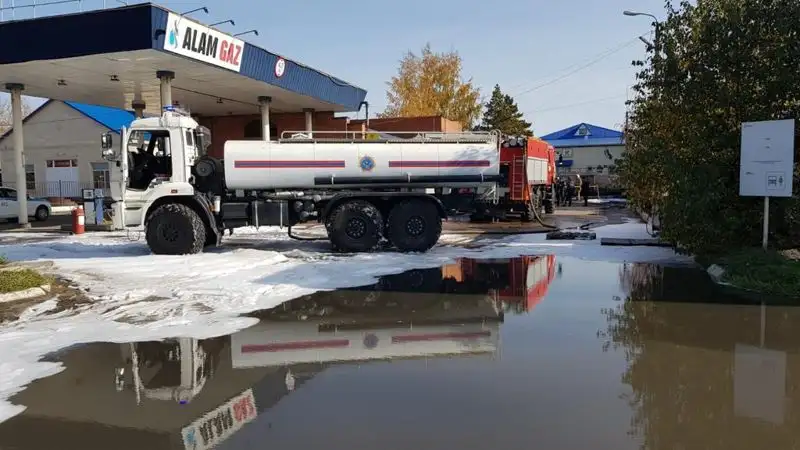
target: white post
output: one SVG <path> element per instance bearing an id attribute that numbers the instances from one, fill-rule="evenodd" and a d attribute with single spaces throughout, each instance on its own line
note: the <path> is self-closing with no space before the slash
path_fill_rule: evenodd
<path id="1" fill-rule="evenodd" d="M 172 99 L 171 92 L 171 83 L 175 76 L 175 73 L 171 71 L 157 71 L 157 77 L 160 81 L 160 95 L 162 111 L 164 107 L 173 105 Z"/>
<path id="2" fill-rule="evenodd" d="M 31 228 L 28 221 L 27 204 L 27 196 L 26 173 L 23 156 L 24 148 L 23 129 L 22 91 L 25 85 L 14 83 L 8 83 L 5 88 L 11 92 L 12 114 L 14 157 L 14 164 L 16 172 L 16 185 L 18 209 L 18 223 L 20 228 Z"/>
<path id="3" fill-rule="evenodd" d="M 313 132 L 313 117 L 314 109 L 307 108 L 303 110 L 305 117 L 305 130 L 309 137 L 313 137 L 312 130 Z"/>
<path id="4" fill-rule="evenodd" d="M 272 98 L 268 96 L 259 96 L 258 99 L 260 106 L 261 118 L 263 131 L 262 136 L 265 142 L 270 142 L 270 123 L 269 119 L 270 105 Z"/>
<path id="5" fill-rule="evenodd" d="M 762 246 L 765 251 L 767 248 L 768 242 L 769 220 L 769 197 L 764 196 L 764 210 L 763 225 Z"/>

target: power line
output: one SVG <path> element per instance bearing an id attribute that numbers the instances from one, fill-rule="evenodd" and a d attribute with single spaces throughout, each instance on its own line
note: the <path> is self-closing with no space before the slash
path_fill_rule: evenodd
<path id="1" fill-rule="evenodd" d="M 595 56 L 599 56 L 607 53 L 614 50 L 617 46 L 622 45 L 626 45 L 630 43 L 627 39 L 626 41 L 620 43 L 615 46 L 607 48 L 601 52 L 594 55 Z M 519 83 L 507 88 L 509 92 L 511 92 L 528 84 L 532 82 L 530 80 Z M 581 64 L 579 62 L 570 65 L 559 70 L 558 72 L 562 72 L 573 68 Z M 548 78 L 546 77 L 540 78 L 532 81 L 538 81 Z M 636 39 L 639 39 L 638 35 Z"/>
<path id="2" fill-rule="evenodd" d="M 598 103 L 615 99 L 626 98 L 627 94 L 619 95 L 611 96 L 589 100 L 581 102 L 563 105 L 544 109 L 534 110 L 528 111 L 523 114 L 530 114 L 546 112 L 565 109 L 591 104 Z"/>
<path id="3" fill-rule="evenodd" d="M 516 97 L 526 94 L 553 84 L 566 78 L 578 72 L 594 65 L 600 62 L 606 58 L 626 48 L 639 40 L 639 38 L 646 34 L 643 34 L 605 51 L 601 53 L 595 58 L 586 63 L 581 65 L 570 71 L 548 81 L 540 84 L 533 87 L 517 93 L 512 96 Z"/>

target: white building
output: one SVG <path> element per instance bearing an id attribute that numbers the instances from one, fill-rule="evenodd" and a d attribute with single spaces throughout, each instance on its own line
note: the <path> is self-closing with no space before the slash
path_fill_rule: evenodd
<path id="1" fill-rule="evenodd" d="M 53 100 L 49 100 L 36 110 L 27 116 L 23 122 L 24 138 L 24 152 L 23 156 L 28 190 L 32 196 L 55 198 L 79 198 L 83 188 L 109 188 L 108 163 L 101 158 L 100 135 L 108 131 L 119 134 L 122 126 L 129 126 L 135 117 L 133 112 L 112 108 Z M 13 137 L 14 130 L 12 129 L 0 136 L 0 174 L 3 186 L 16 188 L 16 168 L 14 164 Z"/>
<path id="2" fill-rule="evenodd" d="M 624 136 L 622 132 L 585 123 L 581 123 L 540 137 L 544 140 L 553 145 L 560 160 L 557 171 L 562 174 L 569 174 L 592 175 L 599 184 L 607 184 L 610 173 L 610 167 L 615 165 L 615 161 L 621 158 L 625 149 Z"/>

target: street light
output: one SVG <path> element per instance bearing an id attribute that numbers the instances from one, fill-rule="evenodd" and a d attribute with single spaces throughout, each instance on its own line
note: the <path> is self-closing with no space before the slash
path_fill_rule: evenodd
<path id="1" fill-rule="evenodd" d="M 626 10 L 622 13 L 627 16 L 647 16 L 653 18 L 654 22 L 658 22 L 658 21 L 657 17 L 653 15 L 648 13 L 636 12 L 628 10 Z"/>
<path id="2" fill-rule="evenodd" d="M 213 23 L 207 26 L 212 27 L 217 26 L 222 24 L 229 23 L 233 26 L 235 26 L 235 24 L 234 20 L 231 19 L 223 21 L 214 23 Z"/>
<path id="3" fill-rule="evenodd" d="M 193 13 L 196 12 L 202 11 L 207 14 L 209 13 L 209 11 L 207 7 L 201 7 L 182 13 L 181 16 L 183 16 L 188 15 Z"/>
<path id="4" fill-rule="evenodd" d="M 649 17 L 653 19 L 653 24 L 655 28 L 655 32 L 654 47 L 659 43 L 659 39 L 660 23 L 658 19 L 655 15 L 647 13 L 631 11 L 630 10 L 626 10 L 622 12 L 626 16 L 631 16 L 629 17 L 638 16 L 644 16 Z M 659 51 L 655 48 L 656 53 Z M 644 41 L 644 39 L 640 37 L 640 39 Z"/>
<path id="5" fill-rule="evenodd" d="M 257 30 L 253 29 L 254 30 L 250 30 L 236 34 L 232 35 L 235 37 L 236 37 L 252 33 L 258 36 L 259 34 Z"/>

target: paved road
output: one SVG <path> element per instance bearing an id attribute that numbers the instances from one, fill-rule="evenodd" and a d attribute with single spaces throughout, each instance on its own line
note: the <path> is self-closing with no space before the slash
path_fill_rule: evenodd
<path id="1" fill-rule="evenodd" d="M 71 223 L 71 215 L 67 214 L 62 214 L 58 215 L 52 215 L 45 221 L 41 222 L 34 220 L 30 220 L 31 227 L 33 231 L 42 232 L 42 231 L 55 232 L 60 231 L 61 225 Z M 18 230 L 18 223 L 5 221 L 0 220 L 0 232 L 12 230 Z"/>

